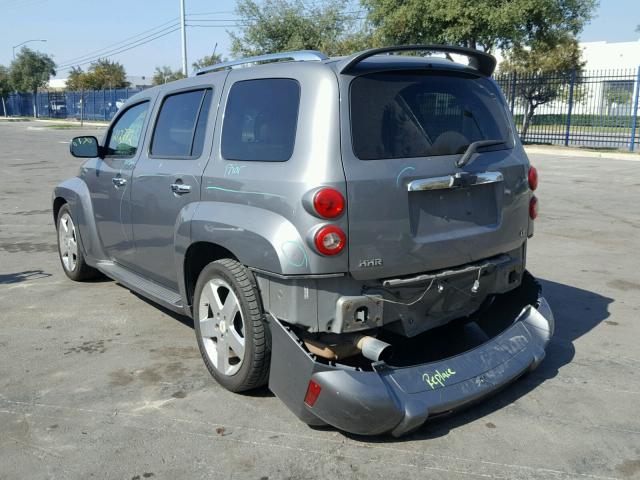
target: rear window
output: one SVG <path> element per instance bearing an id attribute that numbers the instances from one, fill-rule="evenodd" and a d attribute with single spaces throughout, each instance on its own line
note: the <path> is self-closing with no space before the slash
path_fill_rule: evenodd
<path id="1" fill-rule="evenodd" d="M 480 140 L 505 140 L 509 146 L 511 135 L 510 127 L 500 95 L 489 79 L 461 75 L 446 75 L 398 72 L 386 72 L 366 75 L 357 78 L 352 82 L 350 92 L 350 103 L 352 138 L 354 153 L 359 159 L 368 160 L 446 155 L 463 153 L 470 143 Z"/>
<path id="2" fill-rule="evenodd" d="M 290 79 L 260 79 L 236 82 L 231 88 L 227 102 L 224 119 L 221 150 L 223 158 L 230 160 L 261 161 L 286 161 L 292 156 L 295 139 L 300 95 L 300 88 L 297 81 Z"/>
<path id="3" fill-rule="evenodd" d="M 203 149 L 204 137 L 212 90 L 204 89 L 173 94 L 164 99 L 155 127 L 151 148 L 151 155 L 156 156 L 178 158 L 186 158 L 199 157 Z"/>

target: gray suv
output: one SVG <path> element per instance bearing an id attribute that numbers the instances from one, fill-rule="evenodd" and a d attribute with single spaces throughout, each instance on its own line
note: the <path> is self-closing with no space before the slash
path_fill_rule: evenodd
<path id="1" fill-rule="evenodd" d="M 198 72 L 195 76 L 140 92 L 119 109 L 102 142 L 93 137 L 76 137 L 71 144 L 71 155 L 87 159 L 77 176 L 58 185 L 52 198 L 61 262 L 67 276 L 80 282 L 101 273 L 163 306 L 193 318 L 198 345 L 207 368 L 219 383 L 235 393 L 267 384 L 308 425 L 331 425 L 353 433 L 402 435 L 420 426 L 426 419 L 455 410 L 488 395 L 540 364 L 553 331 L 553 316 L 534 279 L 525 270 L 526 245 L 537 213 L 536 176 L 518 139 L 503 96 L 491 77 L 496 59 L 484 53 L 459 47 L 419 45 L 370 50 L 334 59 L 314 51 L 289 52 L 222 63 Z M 472 324 L 482 331 L 482 339 L 459 346 L 465 328 Z"/>

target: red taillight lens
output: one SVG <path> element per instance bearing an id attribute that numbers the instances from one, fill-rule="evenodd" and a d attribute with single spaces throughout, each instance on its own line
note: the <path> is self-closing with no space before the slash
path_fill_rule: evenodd
<path id="1" fill-rule="evenodd" d="M 314 195 L 313 202 L 314 209 L 321 217 L 330 219 L 331 218 L 336 218 L 341 215 L 344 210 L 345 206 L 344 198 L 340 192 L 331 188 L 323 188 Z"/>
<path id="2" fill-rule="evenodd" d="M 538 186 L 538 175 L 537 170 L 534 166 L 529 168 L 528 176 L 528 180 L 529 186 L 532 191 L 536 190 Z"/>
<path id="3" fill-rule="evenodd" d="M 530 200 L 529 209 L 529 215 L 532 220 L 536 219 L 538 215 L 538 200 L 536 196 L 532 196 Z"/>
<path id="4" fill-rule="evenodd" d="M 304 403 L 312 408 L 318 398 L 321 391 L 321 386 L 313 380 L 310 380 L 306 394 L 304 399 Z"/>
<path id="5" fill-rule="evenodd" d="M 328 225 L 319 229 L 315 235 L 314 240 L 316 249 L 322 254 L 330 256 L 340 253 L 344 248 L 346 244 L 346 236 L 342 229 L 336 226 Z"/>

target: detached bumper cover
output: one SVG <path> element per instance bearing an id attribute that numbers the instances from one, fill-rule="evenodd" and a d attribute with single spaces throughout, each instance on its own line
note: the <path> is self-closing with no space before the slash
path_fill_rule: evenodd
<path id="1" fill-rule="evenodd" d="M 545 349 L 553 334 L 554 318 L 546 300 L 540 296 L 535 306 L 527 305 L 510 327 L 487 342 L 465 353 L 435 362 L 400 368 L 393 367 L 381 362 L 374 364 L 374 371 L 363 371 L 340 365 L 331 366 L 317 362 L 304 349 L 295 335 L 277 320 L 272 318 L 272 332 L 273 352 L 269 387 L 304 421 L 312 425 L 328 424 L 348 432 L 365 435 L 388 433 L 398 437 L 417 428 L 429 418 L 458 409 L 482 399 L 538 366 L 545 356 Z M 304 398 L 310 378 L 321 386 L 321 393 L 312 408 L 304 404 Z"/>

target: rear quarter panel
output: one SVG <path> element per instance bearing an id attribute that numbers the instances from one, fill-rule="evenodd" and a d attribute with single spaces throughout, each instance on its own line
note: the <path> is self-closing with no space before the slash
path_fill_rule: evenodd
<path id="1" fill-rule="evenodd" d="M 245 265 L 281 274 L 315 274 L 345 272 L 348 267 L 348 254 L 346 250 L 334 257 L 324 257 L 314 251 L 309 240 L 316 228 L 326 222 L 312 215 L 304 209 L 302 201 L 304 194 L 319 186 L 330 186 L 340 191 L 346 198 L 345 179 L 341 161 L 339 122 L 339 90 L 335 73 L 325 66 L 312 62 L 288 63 L 286 69 L 281 65 L 263 65 L 248 69 L 231 70 L 227 79 L 221 101 L 219 121 L 216 125 L 212 155 L 203 175 L 201 202 L 192 221 L 192 241 L 210 241 L 226 247 Z M 224 159 L 221 154 L 221 135 L 224 124 L 224 113 L 229 93 L 235 82 L 263 78 L 293 78 L 300 84 L 300 102 L 295 143 L 291 159 L 283 162 L 242 161 Z M 343 214 L 338 220 L 331 221 L 347 231 L 347 215 Z"/>

